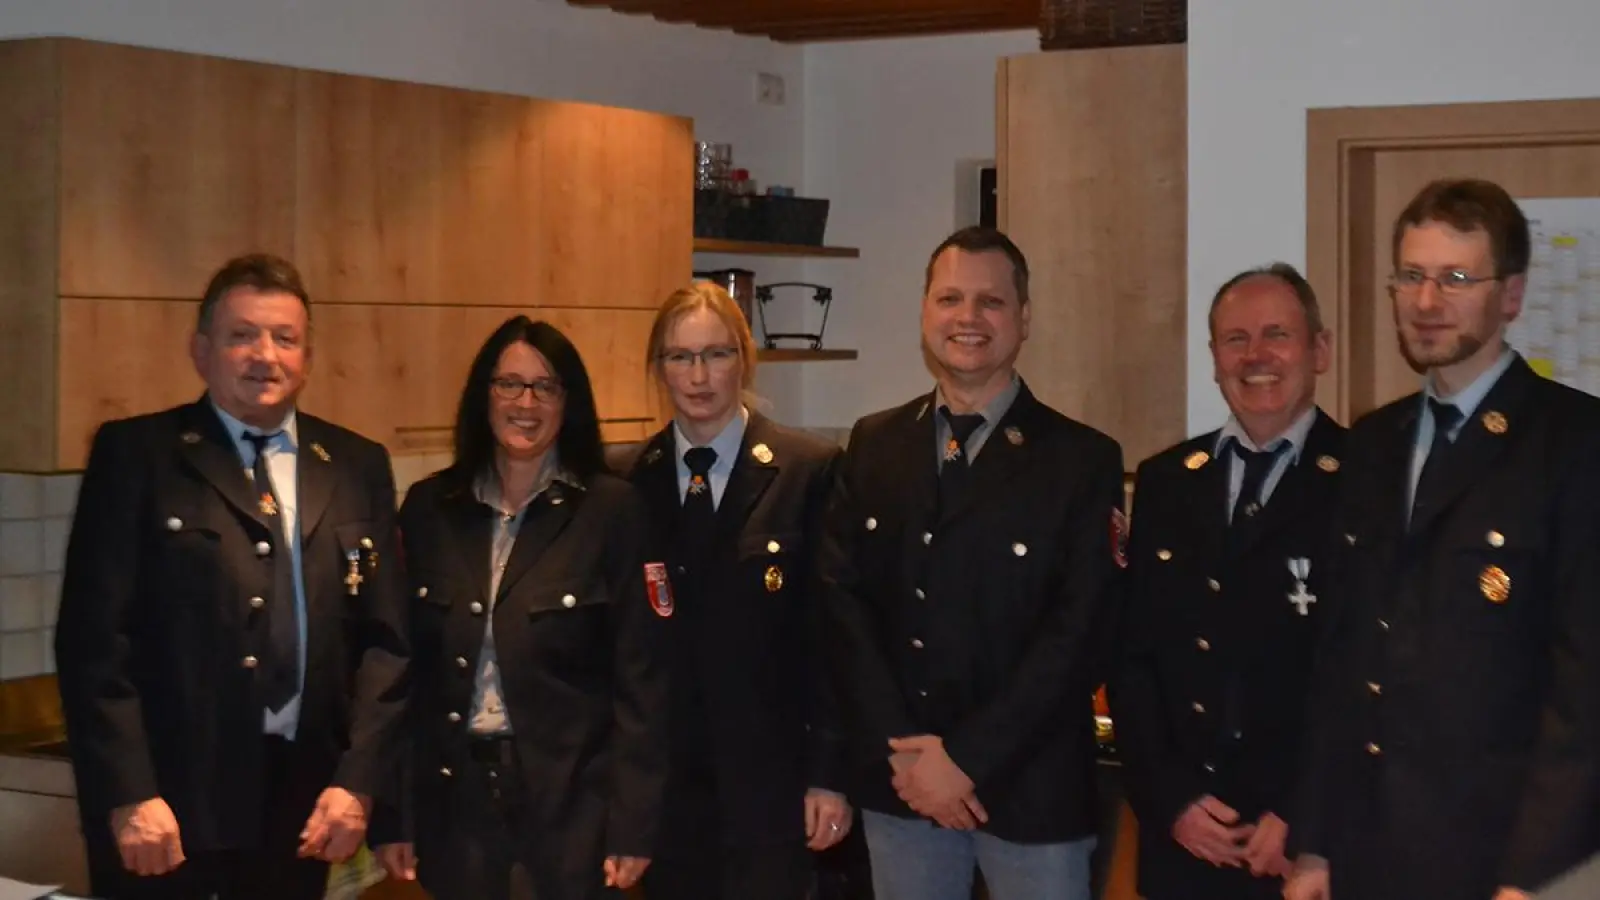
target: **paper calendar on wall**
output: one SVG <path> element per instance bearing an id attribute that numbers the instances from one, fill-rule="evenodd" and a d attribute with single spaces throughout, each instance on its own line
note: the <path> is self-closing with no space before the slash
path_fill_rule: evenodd
<path id="1" fill-rule="evenodd" d="M 1533 238 L 1532 255 L 1522 315 L 1509 327 L 1508 339 L 1540 374 L 1592 394 L 1600 395 L 1600 198 L 1518 199 L 1529 220 Z"/>

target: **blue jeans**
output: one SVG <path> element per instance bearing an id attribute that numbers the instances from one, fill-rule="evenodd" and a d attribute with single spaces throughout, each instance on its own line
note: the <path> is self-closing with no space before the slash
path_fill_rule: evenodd
<path id="1" fill-rule="evenodd" d="M 863 820 L 871 861 L 875 900 L 971 900 L 975 865 L 982 871 L 991 900 L 1091 900 L 1090 857 L 1098 839 L 1094 837 L 1058 844 L 1021 844 L 1009 842 L 980 831 L 947 830 L 926 819 L 909 819 L 863 810 Z"/>

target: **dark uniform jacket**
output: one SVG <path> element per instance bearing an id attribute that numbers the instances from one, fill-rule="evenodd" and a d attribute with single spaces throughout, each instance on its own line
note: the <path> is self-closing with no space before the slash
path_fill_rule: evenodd
<path id="1" fill-rule="evenodd" d="M 470 764 L 469 723 L 486 615 L 494 615 L 494 642 L 504 698 L 528 795 L 524 837 L 533 838 L 543 859 L 531 874 L 540 897 L 555 900 L 599 896 L 605 855 L 652 857 L 667 768 L 666 732 L 669 684 L 665 639 L 672 608 L 665 586 L 650 592 L 646 577 L 666 578 L 665 565 L 648 553 L 645 515 L 637 493 L 619 477 L 597 474 L 583 490 L 557 482 L 529 502 L 493 603 L 488 595 L 494 510 L 444 475 L 436 474 L 410 488 L 399 515 L 413 599 L 414 647 L 411 704 L 410 792 L 402 817 L 413 838 L 423 885 L 451 883 L 455 861 L 440 851 L 460 812 L 457 797 Z"/>
<path id="2" fill-rule="evenodd" d="M 1171 838 L 1172 825 L 1190 804 L 1210 794 L 1253 822 L 1269 811 L 1296 827 L 1289 799 L 1299 766 L 1317 623 L 1326 615 L 1325 599 L 1297 604 L 1290 601 L 1300 583 L 1312 597 L 1325 597 L 1329 520 L 1337 495 L 1345 430 L 1319 411 L 1295 462 L 1287 466 L 1261 512 L 1228 524 L 1230 454 L 1216 455 L 1218 431 L 1179 444 L 1140 464 L 1135 487 L 1126 602 L 1122 610 L 1118 665 L 1108 689 L 1126 791 L 1139 822 L 1139 881 L 1141 894 L 1152 899 L 1278 897 L 1281 879 L 1253 877 L 1247 869 L 1219 868 L 1194 856 Z M 1295 559 L 1308 577 L 1302 582 L 1290 567 Z"/>
<path id="3" fill-rule="evenodd" d="M 1121 514 L 1123 473 L 1120 450 L 1112 439 L 1041 404 L 1024 385 L 973 461 L 969 487 L 959 505 L 937 513 L 937 458 L 933 396 L 864 418 L 854 427 L 830 504 L 822 562 L 830 651 L 836 664 L 836 682 L 858 755 L 871 766 L 857 794 L 862 808 L 905 816 L 916 815 L 895 796 L 887 763 L 891 736 L 940 735 L 951 758 L 976 784 L 976 795 L 989 814 L 988 833 L 1013 842 L 1060 842 L 1094 835 L 1094 665 L 1118 579 L 1113 517 Z"/>
<path id="4" fill-rule="evenodd" d="M 263 702 L 255 695 L 255 658 L 265 652 L 267 633 L 250 599 L 271 593 L 274 553 L 287 552 L 278 520 L 263 516 L 236 448 L 208 400 L 166 411 L 103 424 L 93 442 L 68 546 L 56 643 L 60 687 L 87 841 L 93 853 L 111 848 L 108 815 L 114 808 L 161 796 L 175 812 L 185 852 L 256 846 L 263 820 L 264 796 Z M 395 533 L 395 495 L 387 453 L 380 445 L 300 411 L 297 415 L 297 498 L 307 622 L 304 685 L 295 740 L 300 764 L 353 792 L 371 795 L 385 782 L 403 711 L 402 679 L 407 653 L 404 592 Z M 353 597 L 344 582 L 349 552 L 357 553 L 362 581 Z"/>
<path id="5" fill-rule="evenodd" d="M 1329 857 L 1335 897 L 1486 899 L 1502 884 L 1532 890 L 1592 853 L 1600 839 L 1600 405 L 1599 400 L 1545 379 L 1517 359 L 1462 425 L 1437 489 L 1422 499 L 1408 532 L 1406 502 L 1421 399 L 1412 394 L 1363 418 L 1348 435 L 1332 608 L 1337 614 L 1319 687 L 1315 765 L 1305 787 L 1314 813 L 1303 825 L 1300 848 Z"/>
<path id="6" fill-rule="evenodd" d="M 699 571 L 691 571 L 678 523 L 682 512 L 676 468 L 677 449 L 670 424 L 644 446 L 629 475 L 644 495 L 660 545 L 666 547 L 680 607 L 674 631 L 680 677 L 674 679 L 674 770 L 709 775 L 715 797 L 677 778 L 670 794 L 662 846 L 664 856 L 689 841 L 749 846 L 804 840 L 804 797 L 809 786 L 844 792 L 841 769 L 842 742 L 818 653 L 819 604 L 812 572 L 821 517 L 839 447 L 750 413 L 738 454 L 717 510 L 709 557 Z"/>

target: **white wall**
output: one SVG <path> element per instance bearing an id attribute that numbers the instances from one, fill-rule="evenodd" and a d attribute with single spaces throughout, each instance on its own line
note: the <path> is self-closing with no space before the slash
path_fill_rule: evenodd
<path id="1" fill-rule="evenodd" d="M 1600 96 L 1600 3 L 1587 0 L 1385 0 L 1210 0 L 1189 5 L 1189 430 L 1196 433 L 1218 426 L 1227 413 L 1211 379 L 1205 310 L 1215 287 L 1237 270 L 1274 259 L 1305 265 L 1305 111 L 1309 108 L 1541 99 Z"/>
<path id="2" fill-rule="evenodd" d="M 559 0 L 137 0 L 0 0 L 0 37 L 69 36 L 403 80 L 640 109 L 692 117 L 698 139 L 733 143 L 737 161 L 766 183 L 798 184 L 803 175 L 804 48 L 597 9 L 574 8 Z M 801 416 L 801 372 L 793 367 L 765 372 L 759 385 L 778 415 L 791 420 Z M 756 104 L 754 83 L 757 72 L 779 73 L 786 81 L 787 103 L 781 107 Z M 800 274 L 798 263 L 780 269 L 785 277 Z"/>
<path id="3" fill-rule="evenodd" d="M 992 158 L 995 152 L 995 74 L 1000 57 L 1038 51 L 1037 31 L 810 45 L 806 55 L 805 187 L 812 195 L 832 198 L 827 241 L 861 248 L 861 259 L 808 262 L 810 279 L 836 288 L 825 336 L 827 346 L 858 349 L 859 361 L 805 364 L 803 422 L 821 426 L 849 425 L 862 414 L 907 401 L 933 384 L 919 354 L 918 308 L 926 256 L 957 223 L 956 178 L 958 160 Z"/>

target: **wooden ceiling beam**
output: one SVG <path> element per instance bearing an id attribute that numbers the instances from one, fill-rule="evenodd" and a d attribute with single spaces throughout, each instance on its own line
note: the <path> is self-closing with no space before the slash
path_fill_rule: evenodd
<path id="1" fill-rule="evenodd" d="M 998 4 L 987 9 L 973 10 L 971 0 L 924 0 L 924 5 L 915 9 L 888 9 L 868 4 L 836 5 L 832 4 L 803 7 L 764 6 L 754 7 L 747 3 L 735 6 L 710 5 L 681 12 L 654 11 L 649 14 L 662 21 L 681 22 L 689 21 L 709 27 L 749 24 L 756 27 L 835 22 L 867 22 L 918 21 L 935 18 L 978 18 L 1020 23 L 1019 28 L 1037 25 L 1037 2 Z"/>
<path id="2" fill-rule="evenodd" d="M 1013 27 L 1027 27 L 1028 23 L 1018 25 L 990 16 L 942 16 L 919 19 L 903 19 L 881 22 L 827 22 L 786 25 L 759 29 L 743 25 L 732 26 L 732 30 L 739 33 L 764 34 L 776 42 L 805 42 L 827 40 L 876 38 L 900 36 L 921 36 L 1007 29 Z"/>

